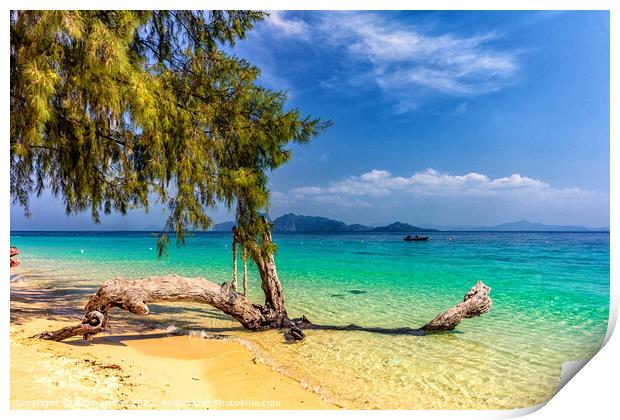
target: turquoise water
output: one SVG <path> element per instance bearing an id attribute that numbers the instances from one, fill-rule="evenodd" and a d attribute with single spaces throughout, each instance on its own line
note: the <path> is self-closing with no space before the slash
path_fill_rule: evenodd
<path id="1" fill-rule="evenodd" d="M 343 324 L 353 323 L 371 327 L 419 327 L 459 300 L 479 278 L 492 288 L 493 310 L 481 317 L 464 321 L 454 332 L 421 337 L 360 332 L 311 331 L 302 343 L 285 345 L 279 332 L 246 333 L 212 311 L 187 305 L 190 310 L 167 313 L 163 307 L 159 322 L 182 322 L 184 327 L 207 330 L 227 327 L 230 333 L 251 341 L 258 351 L 272 358 L 277 367 L 330 400 L 347 407 L 392 408 L 517 408 L 542 402 L 551 397 L 558 383 L 562 362 L 585 358 L 598 350 L 606 331 L 609 305 L 609 233 L 547 233 L 435 232 L 427 243 L 406 243 L 399 234 L 284 234 L 273 237 L 278 245 L 276 263 L 285 292 L 288 311 L 291 316 L 304 315 L 316 323 Z M 49 288 L 70 282 L 81 285 L 83 294 L 94 292 L 101 281 L 118 276 L 133 278 L 147 275 L 175 273 L 186 276 L 202 276 L 216 282 L 231 281 L 230 234 L 197 233 L 182 247 L 171 246 L 168 259 L 157 260 L 155 238 L 145 233 L 11 233 L 11 245 L 21 248 L 22 269 L 49 273 Z M 258 275 L 250 263 L 250 297 L 261 302 Z"/>

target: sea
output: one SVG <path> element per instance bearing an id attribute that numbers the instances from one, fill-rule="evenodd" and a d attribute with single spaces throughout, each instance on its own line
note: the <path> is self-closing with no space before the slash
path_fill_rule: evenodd
<path id="1" fill-rule="evenodd" d="M 492 310 L 478 318 L 466 319 L 452 332 L 423 335 L 353 331 L 308 331 L 303 341 L 287 345 L 280 331 L 248 332 L 224 314 L 199 304 L 149 304 L 152 314 L 145 318 L 155 326 L 206 335 L 225 335 L 242 342 L 277 369 L 332 402 L 346 408 L 469 409 L 498 409 L 527 407 L 548 401 L 557 389 L 563 363 L 591 357 L 600 348 L 608 326 L 610 276 L 610 236 L 604 232 L 431 232 L 427 242 L 404 242 L 402 234 L 275 234 L 277 270 L 284 288 L 287 308 L 291 318 L 304 315 L 314 323 L 386 328 L 419 327 L 458 302 L 479 279 L 491 288 Z M 119 277 L 127 279 L 174 273 L 221 283 L 232 280 L 231 236 L 227 233 L 204 232 L 192 234 L 183 246 L 170 245 L 168 258 L 157 259 L 156 235 L 148 232 L 11 232 L 11 245 L 20 248 L 21 272 L 32 282 L 67 300 L 50 299 L 50 311 L 60 310 L 66 300 L 79 308 L 104 280 Z M 263 299 L 257 270 L 249 263 L 249 298 L 261 304 Z"/>

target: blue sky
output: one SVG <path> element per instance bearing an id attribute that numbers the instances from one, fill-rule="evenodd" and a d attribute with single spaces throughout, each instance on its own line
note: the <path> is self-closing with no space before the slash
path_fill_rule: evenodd
<path id="1" fill-rule="evenodd" d="M 291 107 L 298 107 L 305 113 L 332 120 L 335 125 L 308 145 L 295 146 L 292 161 L 270 175 L 272 194 L 271 216 L 290 212 L 331 217 L 352 223 L 378 224 L 397 220 L 414 224 L 489 225 L 522 219 L 551 224 L 575 224 L 596 227 L 609 225 L 609 16 L 607 12 L 274 12 L 235 48 L 234 52 L 262 68 L 261 84 L 289 92 Z M 104 218 L 101 226 L 93 226 L 87 214 L 66 218 L 61 202 L 46 194 L 32 203 L 33 219 L 25 220 L 19 207 L 11 207 L 11 229 L 160 229 L 164 216 L 156 207 L 146 216 L 141 210 L 124 217 L 114 215 Z M 216 222 L 231 219 L 227 212 L 219 208 L 212 213 Z"/>

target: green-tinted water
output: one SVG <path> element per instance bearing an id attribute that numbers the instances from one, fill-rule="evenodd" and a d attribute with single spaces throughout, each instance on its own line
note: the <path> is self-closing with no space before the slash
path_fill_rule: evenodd
<path id="1" fill-rule="evenodd" d="M 497 408 L 522 407 L 545 401 L 556 390 L 562 363 L 587 357 L 598 350 L 606 330 L 609 304 L 609 233 L 474 233 L 434 233 L 427 243 L 406 243 L 400 235 L 275 235 L 279 248 L 276 261 L 285 292 L 290 316 L 305 315 L 315 323 L 350 324 L 374 327 L 419 327 L 443 310 L 461 300 L 465 292 L 480 278 L 492 288 L 493 309 L 487 315 L 464 321 L 455 332 L 420 337 L 362 332 L 309 331 L 305 341 L 287 346 L 278 332 L 245 333 L 211 310 L 188 304 L 183 312 L 152 305 L 153 312 L 162 312 L 156 320 L 199 330 L 226 331 L 250 340 L 260 352 L 272 357 L 280 368 L 330 399 L 348 407 L 407 408 Z M 218 283 L 231 280 L 231 255 L 229 234 L 197 234 L 182 248 L 171 247 L 169 259 L 157 261 L 155 237 L 137 233 L 53 234 L 12 233 L 11 244 L 20 248 L 24 268 L 40 272 L 52 269 L 50 287 L 60 289 L 78 285 L 80 293 L 92 293 L 103 280 L 117 276 L 129 278 L 174 272 L 186 276 L 203 276 Z M 250 296 L 260 302 L 261 297 L 257 274 L 250 265 Z"/>

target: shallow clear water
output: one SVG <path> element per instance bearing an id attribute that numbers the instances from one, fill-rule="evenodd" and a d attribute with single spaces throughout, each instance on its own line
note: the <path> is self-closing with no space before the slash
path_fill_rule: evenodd
<path id="1" fill-rule="evenodd" d="M 406 243 L 399 234 L 297 234 L 275 235 L 278 248 L 276 260 L 291 317 L 303 314 L 316 323 L 361 325 L 371 327 L 419 327 L 458 301 L 479 278 L 492 288 L 493 309 L 486 315 L 464 321 L 454 332 L 422 336 L 394 335 L 363 332 L 309 331 L 305 341 L 287 346 L 278 332 L 246 333 L 215 311 L 187 304 L 182 310 L 151 304 L 156 321 L 176 323 L 186 328 L 225 332 L 250 340 L 259 352 L 272 358 L 282 370 L 333 401 L 347 407 L 392 408 L 517 408 L 542 402 L 551 397 L 558 383 L 562 362 L 585 358 L 598 350 L 606 331 L 609 305 L 609 233 L 543 233 L 444 232 L 432 234 L 430 242 Z M 80 293 L 93 293 L 102 280 L 117 276 L 128 278 L 173 272 L 184 276 L 202 276 L 219 283 L 231 279 L 230 234 L 197 233 L 182 247 L 171 246 L 169 259 L 157 260 L 155 237 L 145 233 L 11 233 L 11 245 L 20 247 L 23 269 L 47 270 L 51 288 L 78 286 Z M 250 296 L 260 302 L 261 294 L 257 273 L 250 264 Z"/>

